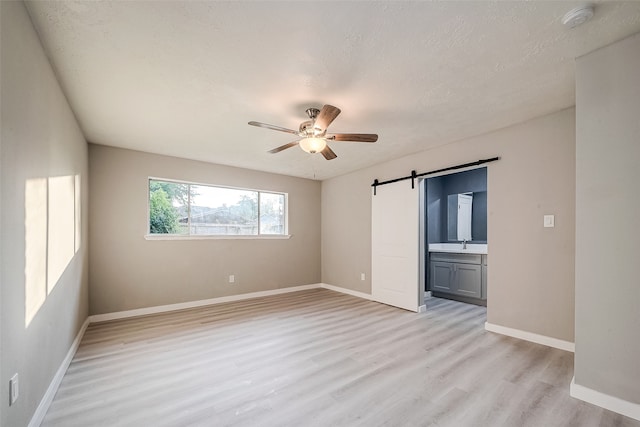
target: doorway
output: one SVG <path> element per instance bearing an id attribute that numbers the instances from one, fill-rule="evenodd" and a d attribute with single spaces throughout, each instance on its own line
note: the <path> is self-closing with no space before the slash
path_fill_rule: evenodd
<path id="1" fill-rule="evenodd" d="M 434 296 L 485 306 L 488 294 L 487 289 L 488 248 L 487 233 L 487 167 L 478 168 L 425 179 L 423 214 L 420 218 L 424 232 L 420 235 L 425 250 L 421 254 L 421 287 L 425 297 Z"/>

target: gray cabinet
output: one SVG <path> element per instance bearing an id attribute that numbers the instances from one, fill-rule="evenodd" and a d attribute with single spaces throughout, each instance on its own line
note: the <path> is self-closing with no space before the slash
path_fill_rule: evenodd
<path id="1" fill-rule="evenodd" d="M 460 295 L 476 298 L 481 298 L 481 265 L 465 264 L 454 264 L 454 292 Z"/>
<path id="2" fill-rule="evenodd" d="M 431 261 L 431 291 L 453 292 L 452 284 L 454 268 L 454 264 L 447 262 Z"/>
<path id="3" fill-rule="evenodd" d="M 476 254 L 465 254 L 437 252 L 430 252 L 430 283 L 432 292 L 439 292 L 471 298 L 485 300 L 486 298 L 486 267 L 483 263 L 483 256 Z"/>

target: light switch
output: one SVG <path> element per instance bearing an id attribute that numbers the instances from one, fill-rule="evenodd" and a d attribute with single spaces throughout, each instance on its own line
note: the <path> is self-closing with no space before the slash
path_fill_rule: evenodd
<path id="1" fill-rule="evenodd" d="M 544 215 L 544 227 L 546 228 L 550 228 L 554 227 L 555 223 L 554 215 Z"/>

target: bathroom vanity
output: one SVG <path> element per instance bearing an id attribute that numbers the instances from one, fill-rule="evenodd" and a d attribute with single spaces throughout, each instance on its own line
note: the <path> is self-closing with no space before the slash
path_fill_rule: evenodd
<path id="1" fill-rule="evenodd" d="M 439 296 L 480 305 L 486 305 L 487 293 L 487 244 L 437 243 L 429 245 L 429 271 L 430 289 L 433 296 Z"/>
<path id="2" fill-rule="evenodd" d="M 487 297 L 487 206 L 488 197 L 487 188 L 487 168 L 479 168 L 446 175 L 428 178 L 425 187 L 426 194 L 425 239 L 428 244 L 428 251 L 425 261 L 425 290 L 437 297 L 449 298 L 479 305 L 486 305 Z"/>

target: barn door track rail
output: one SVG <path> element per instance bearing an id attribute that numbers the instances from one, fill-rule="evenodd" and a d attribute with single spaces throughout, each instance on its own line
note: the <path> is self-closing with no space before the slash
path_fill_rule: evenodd
<path id="1" fill-rule="evenodd" d="M 411 179 L 411 185 L 412 189 L 415 188 L 415 182 L 416 178 L 452 170 L 462 169 L 465 168 L 484 164 L 499 160 L 501 157 L 492 157 L 494 158 L 483 159 L 473 162 L 458 165 L 445 168 L 417 174 L 415 170 L 411 170 L 411 175 L 393 179 L 380 182 L 377 178 L 371 185 L 374 189 L 374 195 L 378 194 L 377 193 L 377 187 L 383 185 L 398 182 L 404 180 Z"/>

